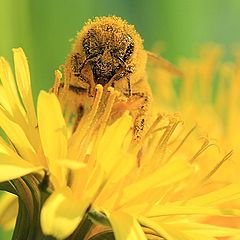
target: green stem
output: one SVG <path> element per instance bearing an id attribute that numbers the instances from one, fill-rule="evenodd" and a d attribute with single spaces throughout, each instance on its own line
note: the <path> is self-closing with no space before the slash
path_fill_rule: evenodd
<path id="1" fill-rule="evenodd" d="M 30 225 L 33 215 L 33 203 L 31 193 L 24 181 L 20 178 L 11 181 L 13 185 L 16 190 L 18 197 L 19 207 L 18 214 L 14 231 L 12 238 L 12 240 L 24 240 L 28 239 L 29 233 Z"/>
<path id="2" fill-rule="evenodd" d="M 16 223 L 13 235 L 12 240 L 33 240 L 54 239 L 49 237 L 45 238 L 41 230 L 40 221 L 40 213 L 42 204 L 42 199 L 41 192 L 39 189 L 39 181 L 33 175 L 29 175 L 24 177 L 13 180 L 11 182 L 16 191 L 19 201 L 19 209 Z"/>

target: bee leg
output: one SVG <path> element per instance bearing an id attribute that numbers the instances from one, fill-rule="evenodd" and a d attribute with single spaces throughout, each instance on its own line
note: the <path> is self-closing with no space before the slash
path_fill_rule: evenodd
<path id="1" fill-rule="evenodd" d="M 115 86 L 115 82 L 116 82 L 123 78 L 126 78 L 128 86 L 128 96 L 131 96 L 132 94 L 132 88 L 131 84 L 130 77 L 133 72 L 133 66 L 129 65 L 131 66 L 125 67 L 127 66 L 124 66 L 115 74 L 105 86 L 107 87 L 109 86 L 113 86 L 113 87 Z"/>
<path id="2" fill-rule="evenodd" d="M 82 62 L 80 56 L 80 54 L 78 53 L 71 55 L 70 63 L 71 69 L 70 68 L 70 73 L 74 75 L 75 77 L 80 78 L 85 82 L 87 82 L 87 79 L 83 76 L 82 71 L 83 68 L 86 63 L 87 60 L 86 60 Z"/>
<path id="3" fill-rule="evenodd" d="M 72 55 L 70 60 L 71 64 L 71 70 L 75 76 L 76 75 L 79 74 L 81 72 L 81 68 L 82 64 L 80 54 L 78 53 L 76 53 Z"/>
<path id="4" fill-rule="evenodd" d="M 79 105 L 78 109 L 77 107 L 76 115 L 73 128 L 72 130 L 73 134 L 75 132 L 82 117 L 84 113 L 84 109 L 83 105 Z"/>
<path id="5" fill-rule="evenodd" d="M 73 76 L 74 77 L 80 77 L 81 73 L 81 68 L 80 70 L 81 62 L 81 58 L 79 53 L 74 53 L 76 54 L 72 54 L 69 60 L 68 64 L 65 65 L 64 74 L 65 78 L 64 79 L 64 87 L 63 85 L 64 92 L 68 92 L 70 83 Z"/>
<path id="6" fill-rule="evenodd" d="M 89 85 L 88 89 L 89 91 L 89 95 L 94 96 L 93 90 L 95 85 L 94 80 L 84 75 L 82 71 L 83 71 L 84 67 L 87 65 L 90 60 L 96 60 L 98 57 L 89 56 L 89 57 L 83 60 L 82 61 L 81 57 L 79 53 L 75 53 L 77 54 L 72 54 L 70 61 L 71 70 L 70 73 L 71 74 L 76 78 Z"/>
<path id="7" fill-rule="evenodd" d="M 130 98 L 132 95 L 132 87 L 131 82 L 129 77 L 127 77 L 128 85 L 128 94 Z"/>
<path id="8" fill-rule="evenodd" d="M 139 104 L 139 107 L 137 107 L 137 110 L 132 113 L 132 114 L 134 118 L 133 138 L 133 141 L 140 141 L 142 138 L 146 129 L 146 119 L 150 116 L 148 116 L 150 105 L 150 97 L 146 95 L 143 93 L 133 93 L 133 97 L 137 98 L 138 100 L 136 101 L 140 100 L 138 104 Z"/>

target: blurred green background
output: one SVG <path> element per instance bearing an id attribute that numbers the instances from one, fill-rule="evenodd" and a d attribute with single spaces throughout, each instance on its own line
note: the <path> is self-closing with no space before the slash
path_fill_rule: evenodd
<path id="1" fill-rule="evenodd" d="M 85 21 L 96 16 L 111 15 L 115 15 L 120 16 L 125 19 L 130 23 L 135 25 L 137 30 L 144 40 L 145 49 L 151 50 L 157 42 L 163 42 L 166 48 L 163 56 L 174 62 L 179 58 L 183 56 L 188 57 L 194 55 L 194 49 L 201 44 L 211 42 L 222 43 L 228 50 L 236 43 L 240 42 L 240 0 L 117 0 L 68 0 L 0 0 L 0 55 L 5 57 L 12 63 L 11 49 L 15 47 L 22 47 L 28 57 L 30 66 L 34 94 L 35 100 L 40 89 L 49 89 L 53 83 L 54 75 L 54 70 L 58 69 L 59 65 L 63 64 L 71 48 L 71 40 L 82 27 Z M 10 234 L 0 230 L 0 240 L 10 239 Z"/>

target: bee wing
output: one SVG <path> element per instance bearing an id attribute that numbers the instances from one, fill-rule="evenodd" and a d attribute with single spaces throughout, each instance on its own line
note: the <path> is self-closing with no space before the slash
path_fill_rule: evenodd
<path id="1" fill-rule="evenodd" d="M 183 72 L 180 70 L 173 64 L 167 60 L 162 57 L 160 57 L 153 53 L 148 51 L 145 52 L 147 52 L 148 60 L 155 64 L 156 64 L 160 67 L 164 69 L 170 73 L 175 75 L 179 77 L 183 77 Z"/>

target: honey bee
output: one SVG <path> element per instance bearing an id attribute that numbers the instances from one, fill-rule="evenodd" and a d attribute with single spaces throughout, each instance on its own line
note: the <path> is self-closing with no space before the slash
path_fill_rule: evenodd
<path id="1" fill-rule="evenodd" d="M 74 94 L 78 100 L 76 111 L 78 118 L 77 123 L 83 114 L 87 105 L 91 105 L 96 89 L 96 84 L 101 84 L 106 91 L 108 87 L 112 87 L 121 93 L 116 99 L 111 113 L 112 121 L 120 116 L 126 110 L 128 109 L 134 120 L 133 139 L 137 140 L 141 138 L 146 128 L 146 120 L 148 117 L 152 99 L 151 89 L 147 80 L 146 68 L 147 58 L 157 59 L 163 67 L 175 73 L 180 73 L 177 69 L 164 59 L 156 57 L 155 55 L 144 50 L 143 46 L 143 42 L 140 36 L 136 31 L 134 27 L 119 17 L 111 16 L 106 17 L 98 17 L 93 20 L 88 22 L 78 34 L 71 53 L 68 58 L 64 66 L 64 83 L 61 87 L 68 90 Z"/>

